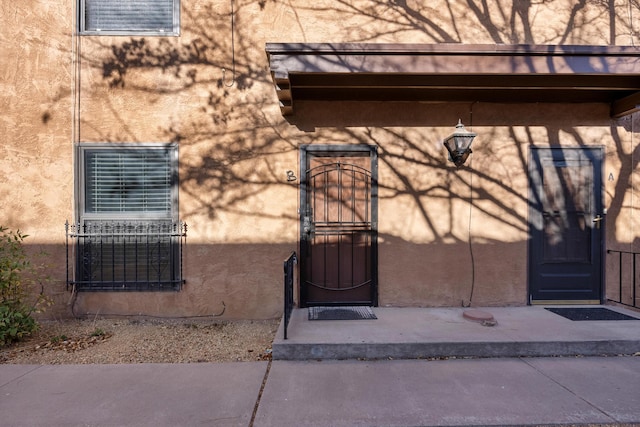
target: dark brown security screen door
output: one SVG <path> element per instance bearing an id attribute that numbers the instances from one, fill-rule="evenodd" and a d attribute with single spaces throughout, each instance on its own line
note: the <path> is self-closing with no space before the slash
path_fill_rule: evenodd
<path id="1" fill-rule="evenodd" d="M 560 303 L 600 303 L 602 296 L 602 234 L 604 226 L 602 203 L 602 148 L 532 148 L 529 171 L 531 183 L 530 206 L 530 231 L 529 276 L 530 302 L 535 303 L 555 302 Z"/>
<path id="2" fill-rule="evenodd" d="M 301 306 L 332 305 L 377 305 L 377 155 L 375 147 L 357 145 L 353 146 L 302 146 L 301 151 L 301 169 L 303 177 L 301 184 L 301 267 Z"/>

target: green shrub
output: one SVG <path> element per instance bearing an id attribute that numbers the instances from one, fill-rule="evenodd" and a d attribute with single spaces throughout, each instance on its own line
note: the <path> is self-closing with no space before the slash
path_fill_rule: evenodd
<path id="1" fill-rule="evenodd" d="M 98 337 L 106 335 L 104 330 L 100 328 L 96 328 L 90 335 L 92 337 Z"/>
<path id="2" fill-rule="evenodd" d="M 23 307 L 12 307 L 11 305 L 0 305 L 0 344 L 7 344 L 21 339 L 31 334 L 37 327 L 35 320 Z"/>
<path id="3" fill-rule="evenodd" d="M 55 336 L 51 338 L 50 342 L 54 344 L 55 344 L 66 341 L 69 338 L 65 335 L 63 334 L 61 335 Z"/>
<path id="4" fill-rule="evenodd" d="M 26 237 L 20 230 L 14 232 L 5 227 L 0 226 L 0 345 L 5 345 L 22 339 L 33 333 L 37 328 L 37 322 L 32 315 L 43 310 L 51 302 L 44 294 L 44 280 L 41 276 L 43 265 L 33 265 L 29 259 L 23 246 L 23 242 Z M 37 286 L 41 288 L 37 294 Z"/>

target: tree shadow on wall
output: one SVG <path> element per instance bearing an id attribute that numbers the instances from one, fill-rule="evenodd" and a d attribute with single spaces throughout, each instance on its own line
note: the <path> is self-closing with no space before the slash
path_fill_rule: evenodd
<path id="1" fill-rule="evenodd" d="M 87 39 L 91 53 L 82 55 L 82 62 L 100 73 L 111 93 L 128 93 L 133 96 L 183 97 L 189 97 L 186 113 L 181 113 L 179 121 L 162 123 L 161 132 L 165 140 L 179 142 L 181 151 L 180 172 L 182 194 L 188 194 L 198 205 L 185 215 L 206 215 L 210 218 L 216 217 L 223 211 L 251 216 L 270 217 L 268 212 L 247 209 L 242 203 L 274 186 L 291 187 L 283 166 L 275 166 L 279 159 L 297 150 L 297 144 L 289 140 L 284 133 L 287 123 L 275 122 L 263 109 L 273 104 L 273 100 L 257 87 L 270 85 L 270 77 L 262 63 L 254 60 L 256 49 L 251 38 L 231 26 L 230 10 L 220 11 L 210 4 L 205 4 L 198 11 L 184 10 L 181 38 L 131 38 L 119 44 L 106 44 L 99 38 Z M 124 132 L 129 140 L 139 140 L 134 131 L 128 132 L 126 113 L 113 108 L 110 112 L 121 125 L 119 135 L 104 134 L 102 140 L 120 142 Z M 235 8 L 234 13 L 242 16 L 244 7 L 255 7 L 252 3 Z M 83 120 L 84 127 L 92 125 Z M 264 50 L 258 52 L 264 59 Z M 110 100 L 103 100 L 108 106 Z"/>
<path id="2" fill-rule="evenodd" d="M 267 218 L 297 220 L 296 214 L 269 213 L 270 209 L 248 209 L 244 202 L 275 187 L 292 188 L 285 176 L 282 157 L 296 162 L 299 144 L 325 142 L 352 144 L 377 144 L 381 151 L 380 160 L 393 175 L 380 182 L 382 198 L 410 198 L 428 228 L 439 242 L 449 238 L 462 240 L 467 237 L 455 234 L 456 201 L 470 202 L 489 218 L 502 221 L 517 233 L 528 233 L 527 213 L 512 206 L 528 204 L 527 196 L 509 182 L 511 170 L 499 169 L 501 157 L 488 143 L 476 152 L 473 168 L 465 166 L 458 172 L 447 161 L 440 146 L 420 138 L 425 116 L 436 126 L 451 126 L 439 105 L 421 106 L 418 110 L 426 116 L 408 114 L 401 123 L 388 121 L 377 114 L 378 119 L 358 123 L 359 128 L 335 128 L 349 119 L 349 115 L 338 118 L 330 112 L 320 128 L 311 133 L 292 132 L 286 121 L 276 114 L 277 100 L 267 68 L 263 46 L 255 46 L 254 35 L 231 28 L 231 19 L 208 3 L 199 10 L 185 10 L 181 38 L 131 38 L 118 44 L 102 44 L 100 37 L 88 39 L 93 52 L 102 51 L 103 57 L 83 56 L 82 61 L 100 71 L 103 81 L 112 90 L 174 96 L 199 91 L 208 94 L 198 98 L 185 123 L 163 125 L 162 130 L 167 141 L 178 141 L 186 155 L 180 159 L 181 190 L 199 203 L 188 215 L 206 215 L 211 219 L 224 212 Z M 581 26 L 589 24 L 582 19 L 586 1 L 580 1 L 567 11 L 566 29 L 545 39 L 535 39 L 536 29 L 532 21 L 533 1 L 509 2 L 509 8 L 498 3 L 491 9 L 486 1 L 447 2 L 435 20 L 428 6 L 406 0 L 357 2 L 338 0 L 328 9 L 306 4 L 300 8 L 319 14 L 331 13 L 345 19 L 356 16 L 364 25 L 345 30 L 341 37 L 353 42 L 378 40 L 390 37 L 401 38 L 403 33 L 419 31 L 427 41 L 435 43 L 458 43 L 469 42 L 455 22 L 460 13 L 470 14 L 478 30 L 495 43 L 561 43 L 578 39 Z M 526 170 L 528 152 L 523 148 L 536 142 L 531 134 L 511 127 L 509 131 L 514 142 L 510 156 L 519 171 Z M 427 203 L 435 199 L 448 204 L 450 221 L 448 230 L 443 232 Z M 138 76 L 159 73 L 171 81 L 161 87 Z M 244 9 L 257 7 L 249 1 L 236 6 L 234 18 L 252 15 Z M 548 129 L 551 144 L 564 129 L 559 125 Z M 600 6 L 604 14 L 620 13 L 608 3 Z M 256 6 L 264 13 L 275 2 L 266 0 Z M 453 23 L 452 30 L 445 30 L 438 23 L 443 18 Z M 416 169 L 436 179 L 416 180 Z M 126 112 L 112 111 L 126 127 Z M 389 23 L 394 28 L 385 33 L 375 29 Z M 586 144 L 574 131 L 577 145 Z M 105 140 L 118 141 L 114 136 L 106 136 Z M 460 106 L 448 106 L 457 113 Z M 617 22 L 622 18 L 615 16 L 611 22 Z"/>
<path id="3" fill-rule="evenodd" d="M 337 0 L 329 7 L 310 4 L 300 8 L 326 14 L 341 13 L 342 21 L 348 22 L 351 17 L 364 18 L 364 22 L 360 21 L 348 30 L 355 36 L 350 42 L 363 42 L 377 40 L 384 36 L 401 39 L 407 34 L 417 31 L 423 34 L 430 43 L 477 43 L 477 36 L 487 39 L 496 44 L 580 44 L 586 42 L 586 35 L 594 25 L 594 21 L 605 15 L 608 19 L 608 34 L 602 34 L 603 44 L 615 44 L 618 31 L 622 34 L 634 34 L 631 28 L 617 28 L 622 23 L 628 27 L 631 7 L 636 9 L 640 7 L 635 0 L 632 4 L 616 7 L 614 0 L 591 2 L 580 0 L 559 5 L 555 0 L 488 1 L 484 0 L 445 0 L 438 3 L 409 0 L 372 0 L 364 2 L 355 2 L 347 0 Z M 540 8 L 560 8 L 554 15 L 554 19 L 563 19 L 561 26 L 554 30 L 549 30 L 549 23 L 546 19 L 537 17 Z M 387 32 L 380 33 L 381 24 L 390 24 L 393 29 Z M 443 29 L 441 21 L 452 23 L 451 29 Z"/>

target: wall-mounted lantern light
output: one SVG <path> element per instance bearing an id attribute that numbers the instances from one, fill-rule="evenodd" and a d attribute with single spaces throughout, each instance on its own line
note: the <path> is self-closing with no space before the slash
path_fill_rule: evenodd
<path id="1" fill-rule="evenodd" d="M 454 133 L 444 139 L 443 143 L 449 153 L 451 161 L 459 168 L 466 160 L 472 151 L 470 147 L 476 135 L 477 134 L 466 130 L 460 119 L 458 123 L 455 127 Z"/>

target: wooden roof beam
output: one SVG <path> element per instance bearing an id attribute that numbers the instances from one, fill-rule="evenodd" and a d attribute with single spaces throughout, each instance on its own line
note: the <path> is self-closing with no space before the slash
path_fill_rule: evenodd
<path id="1" fill-rule="evenodd" d="M 553 92 L 560 88 L 566 92 L 567 98 L 585 102 L 596 99 L 600 102 L 612 102 L 611 117 L 619 117 L 637 110 L 640 101 L 637 95 L 640 90 L 640 50 L 635 47 L 613 46 L 575 46 L 420 44 L 306 44 L 267 43 L 266 49 L 272 76 L 283 115 L 293 114 L 295 98 L 313 93 L 315 97 L 326 89 L 327 99 L 341 99 L 335 92 L 343 89 L 346 93 L 367 95 L 365 99 L 373 99 L 378 91 L 381 100 L 394 99 L 387 94 L 394 87 L 407 92 L 417 81 L 422 90 L 428 101 L 447 101 L 447 94 L 466 86 L 471 98 L 475 90 L 486 92 L 490 88 L 501 94 L 495 101 L 502 102 L 505 98 L 505 92 L 512 91 L 514 100 L 518 100 L 518 91 L 524 87 L 541 92 L 540 100 L 554 100 Z M 430 75 L 441 84 L 421 84 L 418 80 Z M 477 80 L 460 86 L 460 77 Z M 584 96 L 585 91 L 592 92 L 592 96 Z M 556 102 L 563 102 L 563 97 L 558 97 Z M 532 97 L 528 102 L 536 102 Z"/>
<path id="2" fill-rule="evenodd" d="M 640 92 L 636 92 L 621 99 L 614 101 L 611 106 L 611 110 L 610 114 L 612 118 L 619 118 L 633 113 L 640 110 Z"/>

